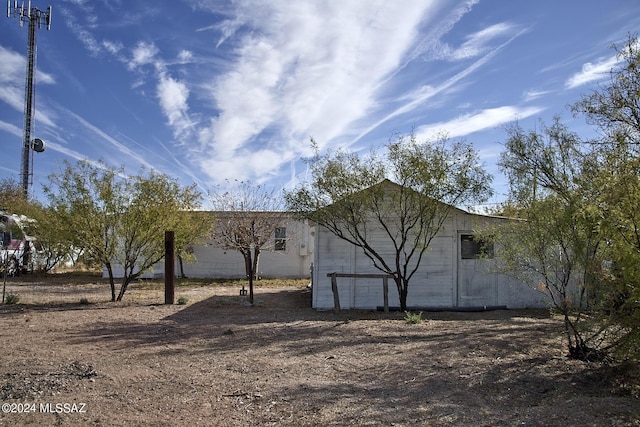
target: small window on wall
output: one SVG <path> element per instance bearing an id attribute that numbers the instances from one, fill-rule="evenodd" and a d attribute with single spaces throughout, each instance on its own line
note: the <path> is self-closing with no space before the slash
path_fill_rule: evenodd
<path id="1" fill-rule="evenodd" d="M 493 244 L 484 241 L 480 239 L 476 239 L 473 234 L 462 234 L 460 243 L 461 253 L 461 259 L 467 259 L 494 258 L 494 249 Z"/>
<path id="2" fill-rule="evenodd" d="M 275 247 L 274 247 L 276 251 L 285 251 L 286 249 L 286 227 L 276 227 L 275 232 Z"/>

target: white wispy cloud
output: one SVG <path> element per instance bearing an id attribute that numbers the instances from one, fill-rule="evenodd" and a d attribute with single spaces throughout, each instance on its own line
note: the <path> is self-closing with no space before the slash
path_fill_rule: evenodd
<path id="1" fill-rule="evenodd" d="M 494 128 L 518 119 L 523 119 L 540 113 L 545 109 L 540 107 L 524 107 L 505 106 L 495 108 L 487 109 L 471 114 L 462 115 L 446 122 L 442 122 L 419 127 L 415 132 L 419 139 L 431 139 L 440 134 L 445 133 L 452 138 L 468 135 L 480 131 Z"/>
<path id="2" fill-rule="evenodd" d="M 0 47 L 0 84 L 3 88 L 0 91 L 0 99 L 11 106 L 14 109 L 18 111 L 24 111 L 24 85 L 26 69 L 26 62 L 24 54 L 21 54 L 1 46 Z M 52 75 L 40 70 L 36 70 L 36 82 L 39 84 L 54 84 L 55 80 Z"/>
<path id="3" fill-rule="evenodd" d="M 195 183 L 199 186 L 204 194 L 208 189 L 205 183 L 203 182 L 201 173 L 190 165 L 186 164 L 177 158 L 175 154 L 175 150 L 170 149 L 163 141 L 157 138 L 154 138 L 155 143 L 163 149 L 162 154 L 156 149 L 153 150 L 153 155 L 162 156 L 165 160 L 170 159 L 169 163 L 172 163 L 172 171 L 174 172 L 178 171 L 187 176 Z"/>
<path id="4" fill-rule="evenodd" d="M 276 153 L 284 151 L 307 140 L 309 135 L 314 135 L 320 143 L 325 143 L 344 133 L 348 126 L 376 107 L 376 92 L 383 81 L 400 66 L 415 42 L 418 27 L 425 12 L 433 3 L 421 1 L 405 2 L 401 5 L 386 1 L 362 2 L 285 2 L 265 3 L 243 2 L 234 13 L 236 19 L 223 25 L 223 34 L 220 41 L 234 45 L 234 61 L 226 72 L 209 84 L 210 92 L 219 113 L 200 132 L 200 145 L 208 147 L 212 157 L 225 159 L 228 163 L 236 155 L 253 144 L 258 144 L 262 133 L 274 133 L 269 140 L 278 145 L 270 148 Z M 256 176 L 267 169 L 278 168 L 288 156 L 262 154 L 269 162 L 256 162 Z M 226 178 L 225 174 L 238 173 L 230 166 L 215 170 L 203 160 L 203 168 L 214 178 Z"/>
<path id="5" fill-rule="evenodd" d="M 0 100 L 6 103 L 10 106 L 17 111 L 24 111 L 24 88 L 20 88 L 13 86 L 5 86 L 0 92 Z"/>
<path id="6" fill-rule="evenodd" d="M 191 139 L 195 123 L 189 116 L 189 110 L 188 101 L 190 90 L 186 83 L 171 76 L 168 70 L 169 62 L 162 58 L 160 50 L 155 44 L 141 41 L 132 49 L 131 58 L 128 62 L 128 70 L 144 74 L 145 66 L 149 66 L 153 68 L 156 81 L 156 90 L 155 94 L 158 100 L 161 111 L 167 119 L 167 123 L 172 129 L 177 142 L 183 142 Z M 185 50 L 181 50 L 178 55 L 181 63 L 189 61 L 192 57 L 192 52 Z M 145 84 L 144 80 L 139 79 L 134 83 L 133 88 L 139 87 Z"/>
<path id="7" fill-rule="evenodd" d="M 108 52 L 112 55 L 120 58 L 124 58 L 121 54 L 121 53 L 124 49 L 124 45 L 120 42 L 107 40 L 103 40 L 102 43 L 102 47 Z"/>
<path id="8" fill-rule="evenodd" d="M 84 0 L 62 0 L 59 8 L 54 6 L 54 13 L 60 12 L 64 19 L 59 20 L 64 23 L 74 36 L 82 43 L 92 56 L 97 56 L 106 51 L 111 54 L 117 56 L 118 51 L 121 47 L 118 42 L 107 40 L 99 40 L 94 34 L 98 26 L 99 19 L 95 12 L 92 2 Z M 79 10 L 82 16 L 79 17 L 74 14 L 71 8 L 63 6 L 65 2 L 74 5 L 74 9 Z"/>
<path id="9" fill-rule="evenodd" d="M 617 62 L 617 58 L 614 56 L 612 57 L 606 58 L 594 63 L 588 62 L 583 65 L 581 71 L 574 74 L 565 82 L 565 87 L 571 89 L 596 81 L 609 77 L 609 73 Z"/>
<path id="10" fill-rule="evenodd" d="M 188 81 L 188 74 L 172 73 L 172 65 L 193 63 L 193 51 L 184 49 L 166 54 L 153 43 L 141 41 L 126 56 L 120 43 L 102 41 L 98 47 L 117 57 L 125 57 L 128 69 L 137 74 L 136 90 L 146 85 L 148 66 L 154 69 L 155 93 L 160 108 L 178 143 L 190 150 L 191 159 L 215 182 L 229 178 L 249 179 L 277 173 L 282 165 L 308 153 L 308 137 L 312 134 L 322 146 L 347 135 L 351 126 L 376 111 L 382 111 L 378 92 L 409 63 L 429 51 L 447 59 L 456 60 L 480 57 L 476 62 L 446 81 L 434 87 L 426 85 L 398 98 L 406 97 L 400 106 L 350 141 L 355 142 L 388 120 L 411 111 L 462 80 L 491 58 L 516 35 L 518 29 L 509 23 L 496 23 L 469 35 L 459 47 L 449 47 L 439 41 L 479 0 L 467 0 L 450 8 L 436 1 L 412 0 L 401 5 L 382 0 L 364 3 L 336 1 L 312 2 L 266 2 L 255 0 L 232 4 L 234 9 L 225 12 L 232 18 L 214 27 L 204 27 L 197 31 L 217 30 L 217 46 L 232 50 L 225 69 L 209 82 Z M 200 99 L 208 97 L 215 113 L 208 118 L 200 112 L 197 117 L 190 113 L 190 95 L 196 88 Z M 76 31 L 77 36 L 90 41 L 92 35 Z M 510 38 L 498 46 L 499 38 Z M 85 42 L 87 48 L 92 49 L 94 44 Z"/>
<path id="11" fill-rule="evenodd" d="M 244 150 L 233 155 L 223 156 L 203 156 L 201 164 L 203 171 L 207 172 L 210 178 L 217 174 L 229 179 L 235 179 L 254 182 L 259 184 L 278 173 L 280 166 L 296 157 L 295 151 L 284 149 L 256 149 L 255 151 L 249 150 Z M 223 182 L 225 179 L 214 179 L 214 182 Z"/>
<path id="12" fill-rule="evenodd" d="M 540 98 L 552 92 L 553 91 L 551 91 L 550 91 L 528 90 L 523 93 L 522 97 L 524 102 L 527 102 L 535 100 Z"/>
<path id="13" fill-rule="evenodd" d="M 0 85 L 2 88 L 0 91 L 0 100 L 9 105 L 12 109 L 21 113 L 25 111 L 25 88 L 24 84 L 26 69 L 26 61 L 24 54 L 20 54 L 4 47 L 0 46 Z M 38 108 L 35 112 L 34 121 L 35 126 L 41 124 L 54 127 L 55 123 L 52 112 L 43 107 L 43 103 L 39 103 Z M 35 78 L 36 84 L 55 84 L 55 80 L 52 75 L 41 70 L 36 70 L 36 74 Z"/>
<path id="14" fill-rule="evenodd" d="M 65 17 L 64 21 L 69 29 L 75 36 L 85 47 L 92 55 L 98 55 L 102 50 L 102 45 L 93 35 L 93 34 L 82 25 L 79 22 L 70 12 L 63 8 L 63 14 Z"/>
<path id="15" fill-rule="evenodd" d="M 425 56 L 429 59 L 443 59 L 443 51 L 450 52 L 451 48 L 446 44 L 441 41 L 442 37 L 452 30 L 455 25 L 480 1 L 478 0 L 468 0 L 456 5 L 442 17 L 435 12 L 432 20 L 429 25 L 424 27 L 424 34 L 421 39 L 416 44 L 412 52 L 407 58 L 407 62 Z"/>
<path id="16" fill-rule="evenodd" d="M 180 140 L 184 135 L 193 125 L 188 115 L 188 107 L 187 100 L 189 96 L 189 90 L 185 83 L 176 80 L 168 76 L 161 76 L 157 86 L 157 94 L 163 113 L 168 118 L 168 123 L 174 130 L 175 137 Z"/>
<path id="17" fill-rule="evenodd" d="M 53 142 L 47 142 L 47 148 L 62 154 L 75 160 L 80 161 L 86 162 L 90 164 L 95 168 L 102 169 L 116 167 L 122 166 L 120 165 L 111 165 L 103 163 L 104 159 L 97 160 L 89 157 L 85 155 L 74 150 L 70 149 L 64 145 Z M 127 178 L 126 173 L 118 172 L 118 175 L 123 178 Z"/>
<path id="18" fill-rule="evenodd" d="M 87 156 L 82 154 L 63 145 L 55 142 L 51 142 L 47 141 L 47 148 L 60 153 L 77 160 L 81 160 L 92 161 Z"/>
<path id="19" fill-rule="evenodd" d="M 1 120 L 0 121 L 0 130 L 2 130 L 12 134 L 16 136 L 21 137 L 23 134 L 23 130 L 19 128 L 13 124 L 5 122 Z"/>
<path id="20" fill-rule="evenodd" d="M 0 81 L 3 85 L 13 82 L 21 73 L 24 77 L 25 69 L 25 63 L 24 54 L 20 54 L 14 51 L 1 46 L 0 47 Z"/>
<path id="21" fill-rule="evenodd" d="M 134 161 L 154 171 L 155 167 L 147 161 L 145 157 L 132 150 L 96 126 L 86 120 L 82 117 L 68 110 L 67 114 L 75 120 L 79 124 L 99 137 L 101 140 L 106 142 L 120 154 L 112 154 L 113 159 L 115 160 L 114 165 L 119 165 L 122 163 L 121 159 L 123 158 Z M 86 137 L 89 142 L 91 138 Z M 108 152 L 110 150 L 102 150 Z"/>
<path id="22" fill-rule="evenodd" d="M 178 54 L 178 58 L 179 62 L 184 63 L 190 62 L 193 58 L 193 52 L 188 50 L 182 49 Z"/>
<path id="23" fill-rule="evenodd" d="M 441 53 L 445 59 L 454 60 L 459 60 L 477 57 L 493 49 L 491 42 L 500 37 L 509 36 L 514 35 L 514 26 L 508 23 L 497 23 L 466 37 L 467 40 L 459 47 L 454 49 L 444 49 Z"/>
<path id="24" fill-rule="evenodd" d="M 421 86 L 397 99 L 406 101 L 401 105 L 370 126 L 357 136 L 353 142 L 356 142 L 386 122 L 392 119 L 415 109 L 437 95 L 447 90 L 451 89 L 458 83 L 473 73 L 483 65 L 493 58 L 498 52 L 527 30 L 522 30 L 499 46 L 490 51 L 460 72 L 434 87 L 430 86 Z"/>
<path id="25" fill-rule="evenodd" d="M 128 66 L 130 70 L 134 70 L 139 67 L 156 62 L 156 58 L 155 57 L 159 52 L 158 48 L 152 43 L 141 41 L 137 45 L 133 50 L 131 59 Z"/>
<path id="26" fill-rule="evenodd" d="M 156 81 L 156 89 L 155 93 L 161 110 L 167 119 L 167 124 L 174 130 L 174 135 L 178 140 L 185 139 L 193 126 L 193 122 L 189 119 L 187 101 L 189 90 L 186 84 L 172 77 L 167 70 L 167 61 L 160 57 L 160 50 L 153 42 L 140 41 L 134 46 L 129 55 L 125 53 L 125 48 L 122 42 L 104 39 L 100 41 L 94 36 L 92 31 L 97 25 L 97 19 L 91 6 L 83 7 L 85 18 L 82 22 L 87 22 L 87 26 L 80 25 L 69 10 L 63 9 L 63 13 L 70 18 L 67 24 L 72 32 L 94 56 L 105 51 L 127 66 L 129 70 L 137 73 L 137 79 L 132 83 L 131 88 L 136 89 L 146 84 L 146 75 L 144 70 L 146 66 L 152 66 Z M 178 63 L 188 63 L 192 58 L 194 53 L 183 48 L 178 54 Z M 72 2 L 85 0 L 67 0 Z"/>

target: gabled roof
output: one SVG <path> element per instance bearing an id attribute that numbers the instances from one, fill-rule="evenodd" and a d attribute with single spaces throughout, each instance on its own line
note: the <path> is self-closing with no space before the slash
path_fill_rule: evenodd
<path id="1" fill-rule="evenodd" d="M 445 205 L 446 205 L 455 210 L 461 213 L 478 217 L 486 218 L 501 219 L 509 220 L 510 219 L 514 219 L 508 217 L 495 215 L 491 215 L 473 212 L 457 207 L 458 206 L 449 205 L 443 202 L 438 202 Z M 397 188 L 402 188 L 402 186 L 388 179 L 385 179 L 376 185 L 386 185 Z M 367 190 L 362 190 L 365 191 Z"/>
<path id="2" fill-rule="evenodd" d="M 404 188 L 415 193 L 416 194 L 421 195 L 416 191 L 408 187 L 404 187 L 400 184 L 394 182 L 387 178 L 385 179 L 374 185 L 368 188 L 359 191 L 353 194 L 361 194 L 370 190 L 376 187 L 380 187 L 384 186 L 394 190 L 398 191 Z M 442 202 L 436 200 L 432 198 L 430 199 L 435 201 L 452 209 L 461 213 L 471 215 L 484 216 L 486 215 L 474 214 L 462 209 L 452 205 Z"/>

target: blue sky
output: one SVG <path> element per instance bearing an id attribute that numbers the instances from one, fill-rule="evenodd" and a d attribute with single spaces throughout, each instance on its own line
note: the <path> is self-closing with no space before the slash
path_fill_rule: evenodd
<path id="1" fill-rule="evenodd" d="M 573 118 L 566 107 L 608 80 L 608 70 L 616 64 L 612 43 L 622 43 L 640 28 L 640 2 L 632 0 L 451 1 L 447 0 L 225 1 L 219 0 L 177 1 L 59 0 L 52 3 L 52 30 L 38 29 L 37 37 L 36 115 L 33 136 L 47 141 L 47 151 L 33 155 L 33 192 L 37 198 L 49 174 L 60 170 L 62 160 L 87 159 L 124 167 L 127 173 L 138 173 L 142 166 L 165 173 L 186 185 L 196 182 L 203 193 L 228 179 L 246 180 L 275 187 L 289 187 L 306 178 L 304 158 L 310 154 L 309 137 L 313 137 L 323 151 L 340 147 L 356 151 L 384 146 L 394 134 L 415 131 L 422 140 L 444 130 L 454 139 L 465 139 L 476 147 L 494 178 L 494 203 L 504 199 L 506 189 L 496 163 L 506 135 L 503 127 L 517 119 L 526 129 L 535 127 L 539 119 L 549 122 L 557 113 L 579 134 L 591 132 L 582 118 Z M 23 127 L 25 67 L 27 28 L 18 26 L 18 18 L 4 17 L 0 23 L 0 178 L 19 178 Z M 45 11 L 49 3 L 35 0 L 31 5 Z"/>

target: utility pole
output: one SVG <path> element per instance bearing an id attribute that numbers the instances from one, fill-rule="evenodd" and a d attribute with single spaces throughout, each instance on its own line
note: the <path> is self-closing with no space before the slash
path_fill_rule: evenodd
<path id="1" fill-rule="evenodd" d="M 42 11 L 35 7 L 31 7 L 31 0 L 28 1 L 26 9 L 24 3 L 19 7 L 15 0 L 12 7 L 10 0 L 7 1 L 7 17 L 17 17 L 22 28 L 24 22 L 28 22 L 28 32 L 27 66 L 25 90 L 24 133 L 21 162 L 21 177 L 23 192 L 26 200 L 28 196 L 30 180 L 32 173 L 30 166 L 30 157 L 32 149 L 37 152 L 41 152 L 45 150 L 45 145 L 43 141 L 39 139 L 31 140 L 31 135 L 35 97 L 35 92 L 34 88 L 35 80 L 36 38 L 36 29 L 45 24 L 48 31 L 50 30 L 51 20 L 51 6 L 48 7 L 46 11 Z"/>

